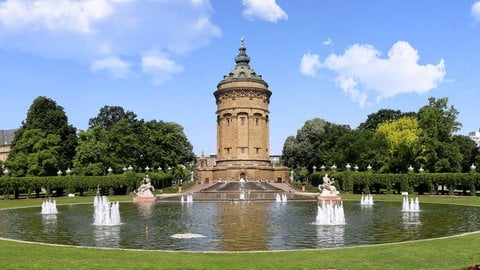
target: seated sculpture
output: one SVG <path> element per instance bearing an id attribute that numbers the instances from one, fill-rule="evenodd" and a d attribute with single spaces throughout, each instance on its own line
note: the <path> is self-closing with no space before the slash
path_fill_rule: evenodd
<path id="1" fill-rule="evenodd" d="M 150 178 L 148 178 L 148 175 L 142 179 L 140 187 L 137 190 L 136 195 L 139 197 L 154 197 L 154 193 L 153 195 L 154 188 L 151 182 Z"/>
<path id="2" fill-rule="evenodd" d="M 327 173 L 323 178 L 323 184 L 318 185 L 319 193 L 320 191 L 320 196 L 328 196 L 337 195 L 337 190 L 335 186 L 334 185 L 334 180 L 329 178 Z"/>

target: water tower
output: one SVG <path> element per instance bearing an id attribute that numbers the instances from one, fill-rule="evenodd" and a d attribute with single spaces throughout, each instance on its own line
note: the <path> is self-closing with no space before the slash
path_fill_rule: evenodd
<path id="1" fill-rule="evenodd" d="M 217 89 L 214 93 L 217 107 L 216 113 L 217 129 L 217 146 L 215 163 L 208 163 L 203 155 L 199 160 L 198 173 L 198 180 L 203 182 L 222 181 L 263 181 L 282 182 L 288 180 L 288 168 L 272 164 L 270 160 L 269 137 L 269 104 L 272 93 L 268 88 L 268 84 L 263 80 L 262 76 L 256 73 L 250 66 L 250 58 L 246 53 L 246 48 L 242 37 L 238 54 L 235 58 L 235 67 L 217 84 Z"/>

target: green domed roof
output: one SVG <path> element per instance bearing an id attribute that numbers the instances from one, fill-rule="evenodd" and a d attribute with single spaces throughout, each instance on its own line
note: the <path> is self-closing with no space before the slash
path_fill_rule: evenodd
<path id="1" fill-rule="evenodd" d="M 237 81 L 252 81 L 261 83 L 268 87 L 268 84 L 263 80 L 261 75 L 256 74 L 256 72 L 249 66 L 250 58 L 246 53 L 246 49 L 244 45 L 244 38 L 241 38 L 241 42 L 238 55 L 235 58 L 236 65 L 230 72 L 228 75 L 225 75 L 222 81 L 220 81 L 219 85 L 230 82 Z"/>

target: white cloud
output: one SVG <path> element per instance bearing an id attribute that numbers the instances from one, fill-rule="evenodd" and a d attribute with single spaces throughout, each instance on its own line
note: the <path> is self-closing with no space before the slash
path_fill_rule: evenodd
<path id="1" fill-rule="evenodd" d="M 130 72 L 130 68 L 131 64 L 118 58 L 119 57 L 110 57 L 103 59 L 99 60 L 95 60 L 91 66 L 91 70 L 96 73 L 97 72 L 102 71 L 106 71 L 111 74 L 113 78 L 118 79 L 126 79 L 128 76 Z"/>
<path id="2" fill-rule="evenodd" d="M 418 64 L 419 57 L 418 53 L 408 42 L 402 41 L 397 41 L 388 52 L 387 58 L 381 58 L 381 53 L 370 45 L 355 44 L 348 48 L 343 55 L 338 55 L 332 54 L 326 58 L 324 62 L 319 64 L 322 68 L 330 70 L 336 74 L 335 80 L 339 87 L 349 94 L 353 100 L 363 107 L 368 104 L 368 95 L 372 93 L 376 96 L 377 102 L 384 98 L 388 98 L 405 93 L 416 93 L 420 94 L 425 93 L 435 88 L 440 84 L 444 82 L 444 77 L 446 73 L 443 59 L 436 65 L 429 64 L 423 65 Z"/>
<path id="3" fill-rule="evenodd" d="M 474 18 L 475 20 L 480 21 L 480 1 L 477 1 L 472 5 L 471 10 L 471 14 Z"/>
<path id="4" fill-rule="evenodd" d="M 316 71 L 321 67 L 320 59 L 318 54 L 311 54 L 309 51 L 308 53 L 303 55 L 301 60 L 300 67 L 299 69 L 301 73 L 307 76 L 311 76 L 312 77 L 316 75 Z"/>
<path id="5" fill-rule="evenodd" d="M 170 59 L 175 59 L 200 48 L 222 34 L 220 28 L 211 22 L 211 16 L 213 12 L 209 0 L 171 0 L 153 1 L 119 0 L 6 0 L 0 2 L 0 48 L 31 54 L 41 57 L 57 59 L 72 59 L 91 68 L 92 72 L 107 71 L 115 78 L 127 78 L 126 74 L 134 72 L 139 74 L 143 71 L 133 71 L 130 69 L 141 67 L 140 58 L 148 52 L 160 50 L 169 55 Z M 130 63 L 122 63 L 121 59 L 130 59 Z M 172 74 L 166 71 L 166 78 L 170 78 Z"/>
<path id="6" fill-rule="evenodd" d="M 9 28 L 14 29 L 23 29 L 32 27 L 36 30 L 46 29 L 50 31 L 61 31 L 76 32 L 84 34 L 89 34 L 92 30 L 92 24 L 105 19 L 113 13 L 113 7 L 108 0 L 91 0 L 79 1 L 57 0 L 40 0 L 38 1 L 8 0 L 0 4 L 0 22 Z"/>
<path id="7" fill-rule="evenodd" d="M 329 38 L 327 38 L 322 44 L 325 46 L 329 46 L 333 45 L 333 41 Z"/>
<path id="8" fill-rule="evenodd" d="M 172 75 L 183 71 L 183 67 L 178 64 L 174 61 L 165 56 L 166 55 L 160 54 L 151 53 L 142 57 L 142 72 L 151 76 L 154 84 L 159 85 L 163 84 L 166 81 L 170 79 Z"/>
<path id="9" fill-rule="evenodd" d="M 263 20 L 271 22 L 275 22 L 279 20 L 287 20 L 288 16 L 286 12 L 279 6 L 277 4 L 275 0 L 241 0 L 245 8 L 243 14 L 247 19 L 252 20 L 256 19 Z"/>

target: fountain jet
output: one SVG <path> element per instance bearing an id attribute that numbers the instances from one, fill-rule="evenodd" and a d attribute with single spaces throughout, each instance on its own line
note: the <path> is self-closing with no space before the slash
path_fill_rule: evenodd
<path id="1" fill-rule="evenodd" d="M 56 201 L 50 199 L 45 201 L 42 204 L 42 208 L 41 213 L 44 214 L 57 214 L 58 212 L 56 206 Z"/>
<path id="2" fill-rule="evenodd" d="M 283 194 L 277 193 L 276 196 L 276 202 L 287 202 L 287 197 L 286 193 L 281 193 Z"/>
<path id="3" fill-rule="evenodd" d="M 373 196 L 371 194 L 367 194 L 367 195 L 362 194 L 361 201 L 361 205 L 373 205 Z"/>
<path id="4" fill-rule="evenodd" d="M 103 196 L 97 195 L 94 200 L 94 225 L 101 226 L 111 226 L 120 225 L 121 223 L 120 215 L 119 210 L 119 205 L 118 201 L 113 203 L 110 203 L 107 197 Z"/>
<path id="5" fill-rule="evenodd" d="M 322 200 L 321 205 L 318 205 L 318 211 L 315 223 L 315 225 L 342 225 L 346 224 L 345 221 L 344 210 L 342 201 L 330 201 Z"/>
<path id="6" fill-rule="evenodd" d="M 420 210 L 419 205 L 419 201 L 417 196 L 415 199 L 412 198 L 409 200 L 408 196 L 404 196 L 403 198 L 402 211 L 405 212 L 419 212 Z"/>

